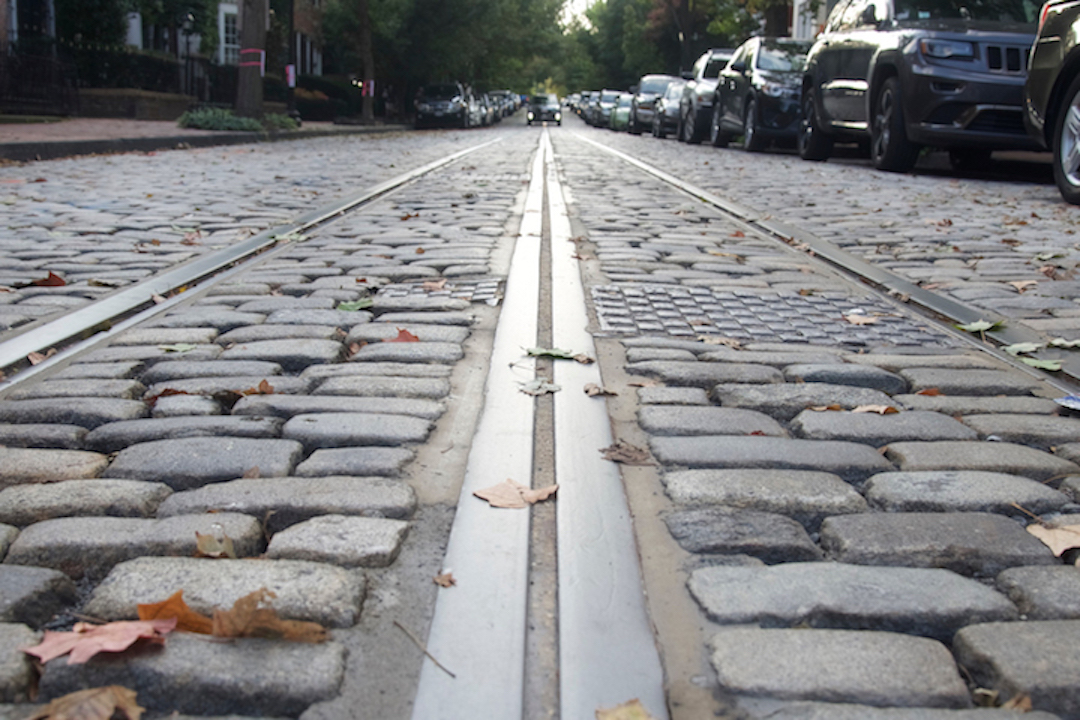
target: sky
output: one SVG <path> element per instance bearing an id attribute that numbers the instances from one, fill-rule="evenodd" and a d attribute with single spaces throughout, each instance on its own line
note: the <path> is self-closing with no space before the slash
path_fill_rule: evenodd
<path id="1" fill-rule="evenodd" d="M 568 0 L 564 9 L 564 18 L 567 22 L 576 15 L 583 18 L 584 11 L 591 5 L 594 0 Z"/>

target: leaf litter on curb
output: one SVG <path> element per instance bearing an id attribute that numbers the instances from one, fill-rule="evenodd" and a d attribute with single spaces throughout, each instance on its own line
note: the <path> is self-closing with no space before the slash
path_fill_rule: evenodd
<path id="1" fill-rule="evenodd" d="M 617 393 L 600 386 L 595 383 L 587 383 L 583 389 L 585 394 L 591 397 L 604 396 L 617 396 Z"/>
<path id="2" fill-rule="evenodd" d="M 554 495 L 558 489 L 557 484 L 537 489 L 531 489 L 510 479 L 493 486 L 475 491 L 473 495 L 488 502 L 493 507 L 511 509 L 524 508 L 547 499 Z"/>
<path id="3" fill-rule="evenodd" d="M 449 588 L 455 586 L 457 583 L 450 570 L 445 570 L 445 571 L 433 577 L 433 582 L 437 585 L 444 588 Z"/>
<path id="4" fill-rule="evenodd" d="M 26 653 L 35 656 L 43 663 L 68 654 L 68 664 L 83 664 L 100 652 L 122 652 L 140 640 L 153 644 L 164 644 L 166 635 L 176 627 L 178 621 L 174 618 L 145 621 L 120 621 L 99 625 L 83 622 L 76 623 L 71 631 L 52 631 L 46 630 L 42 642 L 35 646 L 21 649 Z"/>
<path id="5" fill-rule="evenodd" d="M 603 459 L 622 464 L 640 466 L 655 465 L 648 451 L 639 447 L 633 445 L 623 440 L 619 440 L 607 448 L 599 449 L 603 455 Z"/>
<path id="6" fill-rule="evenodd" d="M 73 692 L 55 699 L 26 720 L 110 720 L 118 715 L 126 720 L 140 720 L 145 709 L 136 704 L 136 692 L 117 684 Z"/>

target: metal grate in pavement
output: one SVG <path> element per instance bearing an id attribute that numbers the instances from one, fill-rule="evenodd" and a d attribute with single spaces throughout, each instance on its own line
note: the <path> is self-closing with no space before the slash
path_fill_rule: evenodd
<path id="1" fill-rule="evenodd" d="M 487 280 L 460 282 L 448 282 L 440 288 L 435 288 L 432 283 L 401 283 L 389 284 L 379 289 L 378 293 L 380 297 L 396 298 L 412 296 L 434 298 L 449 298 L 464 299 L 470 302 L 483 303 L 494 306 L 500 302 L 504 293 L 504 281 L 500 279 L 489 279 Z"/>
<path id="2" fill-rule="evenodd" d="M 699 335 L 716 335 L 744 341 L 805 343 L 823 345 L 874 346 L 878 345 L 948 347 L 959 345 L 955 340 L 929 324 L 896 312 L 896 308 L 875 297 L 856 298 L 840 293 L 823 293 L 805 296 L 795 293 L 740 291 L 719 291 L 710 288 L 635 284 L 594 286 L 591 293 L 602 333 L 611 335 L 660 333 L 678 337 L 695 337 Z M 849 315 L 860 315 L 876 318 L 871 324 L 855 325 L 844 318 Z"/>

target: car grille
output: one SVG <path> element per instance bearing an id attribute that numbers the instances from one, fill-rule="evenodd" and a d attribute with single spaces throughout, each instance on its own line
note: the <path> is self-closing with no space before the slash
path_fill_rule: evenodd
<path id="1" fill-rule="evenodd" d="M 1020 75 L 1026 73 L 1026 59 L 1029 48 L 1020 46 L 1009 46 L 988 44 L 983 46 L 988 68 L 991 72 Z"/>
<path id="2" fill-rule="evenodd" d="M 972 131 L 1005 134 L 1025 135 L 1026 131 L 1023 122 L 1022 115 L 1019 109 L 1015 111 L 999 109 L 989 109 L 979 113 L 965 128 Z"/>

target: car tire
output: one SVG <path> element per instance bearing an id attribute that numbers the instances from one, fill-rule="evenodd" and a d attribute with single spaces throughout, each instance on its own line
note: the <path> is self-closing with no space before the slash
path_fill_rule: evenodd
<path id="1" fill-rule="evenodd" d="M 684 121 L 684 126 L 685 142 L 692 144 L 699 144 L 703 139 L 703 130 L 700 126 L 698 110 L 692 107 Z"/>
<path id="2" fill-rule="evenodd" d="M 710 143 L 713 147 L 724 148 L 728 146 L 730 138 L 721 128 L 721 124 L 720 119 L 722 106 L 718 98 L 714 103 L 710 128 Z"/>
<path id="3" fill-rule="evenodd" d="M 658 114 L 654 116 L 652 127 L 652 134 L 655 138 L 662 139 L 666 138 L 667 133 L 662 120 Z"/>
<path id="4" fill-rule="evenodd" d="M 765 147 L 765 141 L 759 130 L 758 123 L 757 98 L 751 97 L 748 102 L 743 124 L 743 132 L 744 136 L 743 149 L 749 152 L 761 152 Z"/>
<path id="5" fill-rule="evenodd" d="M 913 168 L 918 158 L 919 146 L 913 143 L 907 138 L 902 103 L 902 97 L 899 79 L 894 76 L 887 79 L 874 100 L 871 130 L 871 160 L 876 169 L 894 172 L 908 172 Z"/>
<path id="6" fill-rule="evenodd" d="M 814 161 L 826 161 L 830 156 L 833 150 L 834 138 L 822 131 L 818 122 L 815 94 L 812 84 L 804 90 L 801 103 L 802 113 L 797 141 L 798 153 L 803 160 Z"/>
<path id="7" fill-rule="evenodd" d="M 636 135 L 640 135 L 642 132 L 641 128 L 637 120 L 636 113 L 632 112 L 629 119 L 628 124 L 627 131 L 631 134 Z"/>
<path id="8" fill-rule="evenodd" d="M 680 112 L 676 127 L 676 139 L 680 142 L 686 142 L 685 135 L 685 128 L 684 117 L 680 109 Z"/>
<path id="9" fill-rule="evenodd" d="M 1064 96 L 1064 100 L 1056 116 L 1051 141 L 1053 176 L 1064 201 L 1074 205 L 1080 205 L 1080 76 L 1076 77 L 1070 85 Z"/>

